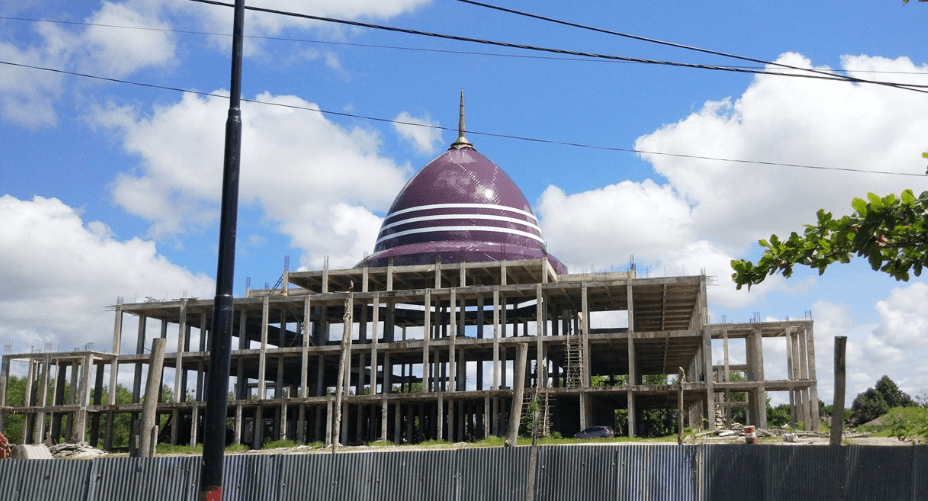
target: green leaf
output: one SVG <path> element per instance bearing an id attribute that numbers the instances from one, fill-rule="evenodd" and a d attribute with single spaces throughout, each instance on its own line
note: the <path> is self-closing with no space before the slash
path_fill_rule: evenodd
<path id="1" fill-rule="evenodd" d="M 914 203 L 916 199 L 911 189 L 907 189 L 902 192 L 901 197 L 904 204 L 910 205 Z"/>
<path id="2" fill-rule="evenodd" d="M 859 198 L 854 198 L 852 202 L 852 206 L 855 211 L 861 216 L 865 216 L 867 212 L 867 203 L 863 199 Z"/>

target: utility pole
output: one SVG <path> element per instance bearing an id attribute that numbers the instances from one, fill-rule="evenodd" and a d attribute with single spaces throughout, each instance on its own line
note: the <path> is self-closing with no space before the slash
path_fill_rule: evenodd
<path id="1" fill-rule="evenodd" d="M 207 402 L 204 429 L 203 459 L 200 482 L 200 501 L 222 501 L 222 481 L 228 400 L 231 341 L 234 320 L 233 311 L 233 283 L 237 221 L 242 123 L 240 110 L 244 13 L 244 0 L 235 0 L 234 13 L 230 97 L 225 139 L 221 213 L 216 288 L 209 343 L 210 361 L 207 388 Z"/>

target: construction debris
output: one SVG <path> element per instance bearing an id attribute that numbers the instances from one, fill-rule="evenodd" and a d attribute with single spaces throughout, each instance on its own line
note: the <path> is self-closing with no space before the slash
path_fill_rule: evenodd
<path id="1" fill-rule="evenodd" d="M 78 442 L 76 443 L 60 443 L 49 448 L 50 454 L 55 458 L 81 458 L 92 457 L 105 454 L 105 451 L 96 448 L 84 442 Z"/>

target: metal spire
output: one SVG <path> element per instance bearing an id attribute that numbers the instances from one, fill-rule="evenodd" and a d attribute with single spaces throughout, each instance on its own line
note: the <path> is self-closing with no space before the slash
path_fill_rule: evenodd
<path id="1" fill-rule="evenodd" d="M 473 145 L 465 138 L 465 117 L 464 104 L 463 87 L 460 94 L 460 98 L 459 131 L 459 136 L 455 142 L 451 145 L 450 149 L 456 149 L 469 148 L 473 149 Z"/>

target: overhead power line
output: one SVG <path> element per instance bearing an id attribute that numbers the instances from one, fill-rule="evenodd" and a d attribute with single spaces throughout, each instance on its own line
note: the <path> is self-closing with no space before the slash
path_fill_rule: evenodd
<path id="1" fill-rule="evenodd" d="M 827 72 L 808 74 L 811 70 L 799 68 L 803 73 L 788 73 L 720 66 L 657 60 L 619 56 L 504 42 L 445 34 L 352 21 L 252 6 L 245 6 L 247 10 L 311 20 L 422 36 L 519 49 L 603 59 L 636 62 L 640 63 L 742 73 L 771 75 L 804 78 L 877 84 L 895 88 L 923 93 L 928 93 L 928 85 L 903 84 L 863 80 Z M 192 2 L 229 7 L 234 5 L 214 0 L 187 0 Z"/>
<path id="2" fill-rule="evenodd" d="M 773 61 L 768 61 L 760 59 L 666 41 L 604 29 L 543 16 L 475 1 L 471 0 L 456 0 L 462 3 L 478 6 L 516 15 L 595 32 L 632 39 L 712 55 L 771 66 L 823 75 L 833 75 L 833 73 L 812 68 L 804 68 Z M 919 86 L 889 82 L 877 81 L 857 78 L 845 75 L 840 75 L 840 77 L 850 82 L 874 84 L 906 89 Z"/>
<path id="3" fill-rule="evenodd" d="M 244 38 L 274 41 L 307 43 L 325 45 L 396 50 L 416 52 L 430 52 L 434 53 L 492 57 L 577 62 L 608 63 L 637 63 L 637 61 L 623 61 L 600 59 L 593 59 L 585 57 L 565 57 L 543 56 L 527 54 L 509 54 L 497 52 L 484 52 L 441 49 L 393 45 L 371 44 L 302 38 L 280 37 L 261 35 L 244 35 Z M 0 20 L 7 20 L 27 22 L 99 27 L 157 32 L 187 34 L 231 38 L 231 33 L 225 33 L 167 28 L 161 28 L 61 20 L 0 16 Z M 928 72 L 914 71 L 854 70 L 854 73 L 917 75 L 928 76 Z M 726 68 L 756 70 L 763 74 L 764 66 L 750 66 L 720 65 L 719 68 Z M 832 69 L 833 72 L 844 73 L 848 71 L 843 69 Z"/>
<path id="4" fill-rule="evenodd" d="M 608 151 L 666 156 L 672 157 L 742 164 L 753 164 L 769 166 L 798 168 L 815 170 L 836 171 L 870 174 L 879 174 L 901 176 L 925 177 L 921 174 L 885 171 L 875 171 L 858 169 L 797 164 L 757 160 L 735 159 L 698 155 L 641 150 L 630 148 L 614 147 L 528 137 L 522 136 L 467 130 L 467 134 L 556 145 Z M 226 95 L 180 88 L 100 76 L 58 69 L 5 61 L 0 60 L 0 64 L 10 66 L 50 72 L 97 80 L 197 95 L 206 97 L 228 99 Z M 456 128 L 446 127 L 399 120 L 326 110 L 311 107 L 242 98 L 242 101 L 264 105 L 316 112 L 326 115 L 336 116 L 394 124 L 457 132 Z"/>

